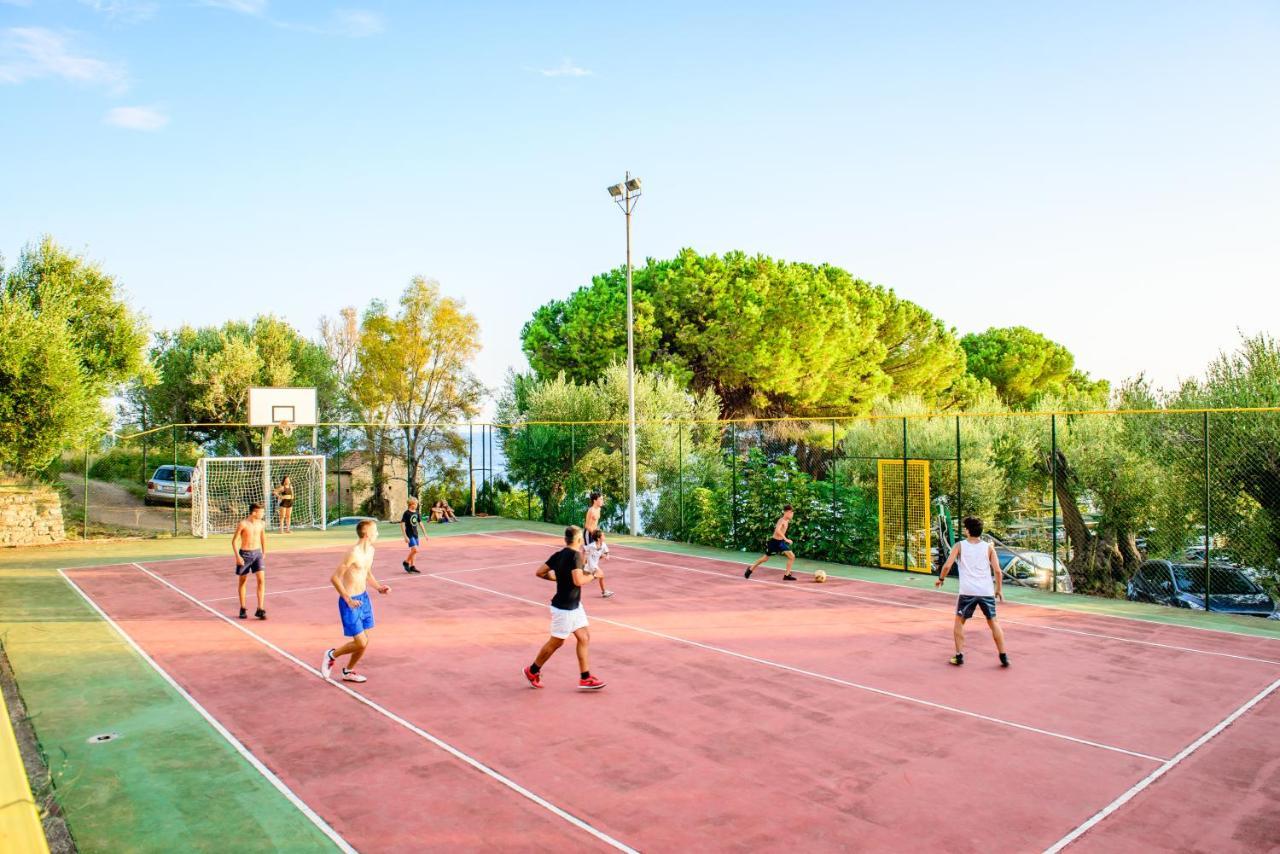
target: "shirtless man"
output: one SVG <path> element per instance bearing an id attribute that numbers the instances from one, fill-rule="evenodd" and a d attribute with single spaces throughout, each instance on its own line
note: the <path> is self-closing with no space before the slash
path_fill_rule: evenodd
<path id="1" fill-rule="evenodd" d="M 769 559 L 772 555 L 781 554 L 787 557 L 786 571 L 783 577 L 783 581 L 793 581 L 797 579 L 792 573 L 792 567 L 796 556 L 792 548 L 792 542 L 787 536 L 788 528 L 794 514 L 792 506 L 788 504 L 784 506 L 782 514 L 776 523 L 771 537 L 766 545 L 764 554 L 755 561 L 744 573 L 744 577 L 749 579 L 756 568 Z"/>
<path id="2" fill-rule="evenodd" d="M 250 573 L 257 577 L 257 609 L 254 616 L 265 621 L 265 571 L 263 563 L 265 558 L 265 538 L 264 509 L 262 504 L 252 503 L 248 515 L 238 524 L 231 541 L 236 560 L 235 570 L 238 580 L 239 619 L 247 619 L 246 596 L 246 584 Z"/>
<path id="3" fill-rule="evenodd" d="M 373 574 L 374 544 L 377 538 L 376 521 L 364 520 L 357 524 L 358 542 L 345 556 L 330 580 L 339 595 L 338 607 L 344 635 L 350 639 L 342 647 L 326 650 L 321 669 L 322 678 L 328 680 L 337 659 L 345 655 L 351 656 L 347 667 L 342 667 L 342 680 L 359 683 L 367 681 L 365 676 L 354 671 L 369 643 L 368 633 L 374 626 L 373 612 L 367 588 L 368 583 L 381 594 L 390 593 L 390 587 L 379 582 Z"/>

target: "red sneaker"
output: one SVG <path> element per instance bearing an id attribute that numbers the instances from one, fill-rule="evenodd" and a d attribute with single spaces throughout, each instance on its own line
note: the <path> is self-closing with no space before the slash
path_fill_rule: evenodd
<path id="1" fill-rule="evenodd" d="M 525 677 L 533 688 L 542 688 L 540 677 L 540 673 L 533 673 L 528 665 L 523 672 Z"/>
<path id="2" fill-rule="evenodd" d="M 594 676 L 590 676 L 585 679 L 580 679 L 578 688 L 581 690 L 598 690 L 604 688 L 606 683 Z"/>

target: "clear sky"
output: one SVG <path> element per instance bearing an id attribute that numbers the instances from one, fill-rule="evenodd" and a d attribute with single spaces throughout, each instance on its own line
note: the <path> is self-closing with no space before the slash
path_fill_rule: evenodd
<path id="1" fill-rule="evenodd" d="M 1280 2 L 953 2 L 341 3 L 270 0 L 0 0 L 0 251 L 7 257 L 43 232 L 103 263 L 157 328 L 276 312 L 312 336 L 320 316 L 379 297 L 392 301 L 414 273 L 434 278 L 477 313 L 485 342 L 477 373 L 496 388 L 509 366 L 524 367 L 518 332 L 537 304 L 565 295 L 623 258 L 623 220 L 604 190 L 628 169 L 645 180 L 634 226 L 637 257 L 741 249 L 793 260 L 834 263 L 922 304 L 964 333 L 996 325 L 1028 325 L 1069 346 L 1084 370 L 1116 381 L 1142 372 L 1163 385 L 1196 373 L 1240 332 L 1276 331 L 1280 295 Z"/>

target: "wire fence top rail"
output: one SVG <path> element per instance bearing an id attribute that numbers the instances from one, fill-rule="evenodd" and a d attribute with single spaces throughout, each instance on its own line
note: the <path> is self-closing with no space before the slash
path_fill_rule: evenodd
<path id="1" fill-rule="evenodd" d="M 1024 411 L 940 411 L 920 413 L 757 417 L 694 419 L 676 417 L 657 419 L 637 419 L 636 423 L 646 425 L 707 425 L 711 424 L 742 425 L 773 423 L 839 423 L 933 419 L 942 418 L 1035 418 L 1083 416 L 1106 416 L 1280 413 L 1280 405 L 1263 407 L 1228 407 L 1173 409 L 1103 409 Z M 442 423 L 428 422 L 367 422 L 341 421 L 319 422 L 304 426 L 320 428 L 370 428 L 393 429 L 428 428 L 446 430 L 483 427 L 504 430 L 516 430 L 536 426 L 625 426 L 630 422 L 626 419 L 605 420 L 537 420 L 510 422 L 476 421 Z M 102 434 L 120 440 L 132 440 L 178 428 L 189 429 L 220 429 L 261 427 L 247 422 L 175 422 L 132 433 L 121 433 L 109 430 Z"/>

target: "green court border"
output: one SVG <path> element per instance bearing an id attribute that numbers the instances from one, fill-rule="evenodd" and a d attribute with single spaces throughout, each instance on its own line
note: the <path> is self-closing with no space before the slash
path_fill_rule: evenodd
<path id="1" fill-rule="evenodd" d="M 224 851 L 230 839 L 239 847 L 278 850 L 336 850 L 332 842 L 275 788 L 60 577 L 57 569 L 228 554 L 228 537 L 74 542 L 54 546 L 0 550 L 0 635 L 56 787 L 56 796 L 79 848 L 84 851 Z M 1138 603 L 1052 593 L 1005 586 L 1008 600 L 1078 612 L 1280 640 L 1280 622 L 1179 610 Z M 795 568 L 905 588 L 933 590 L 934 577 L 799 559 Z M 519 531 L 558 536 L 562 526 L 519 520 L 465 517 L 455 524 L 427 526 L 429 538 Z M 657 552 L 750 564 L 755 554 L 613 534 L 611 542 Z M 336 547 L 353 539 L 354 529 L 346 526 L 326 531 L 269 536 L 269 553 Z M 398 525 L 382 523 L 379 527 L 382 548 L 401 548 Z M 86 740 L 100 731 L 122 732 L 122 739 L 92 746 Z M 429 539 L 424 559 L 431 560 Z"/>

